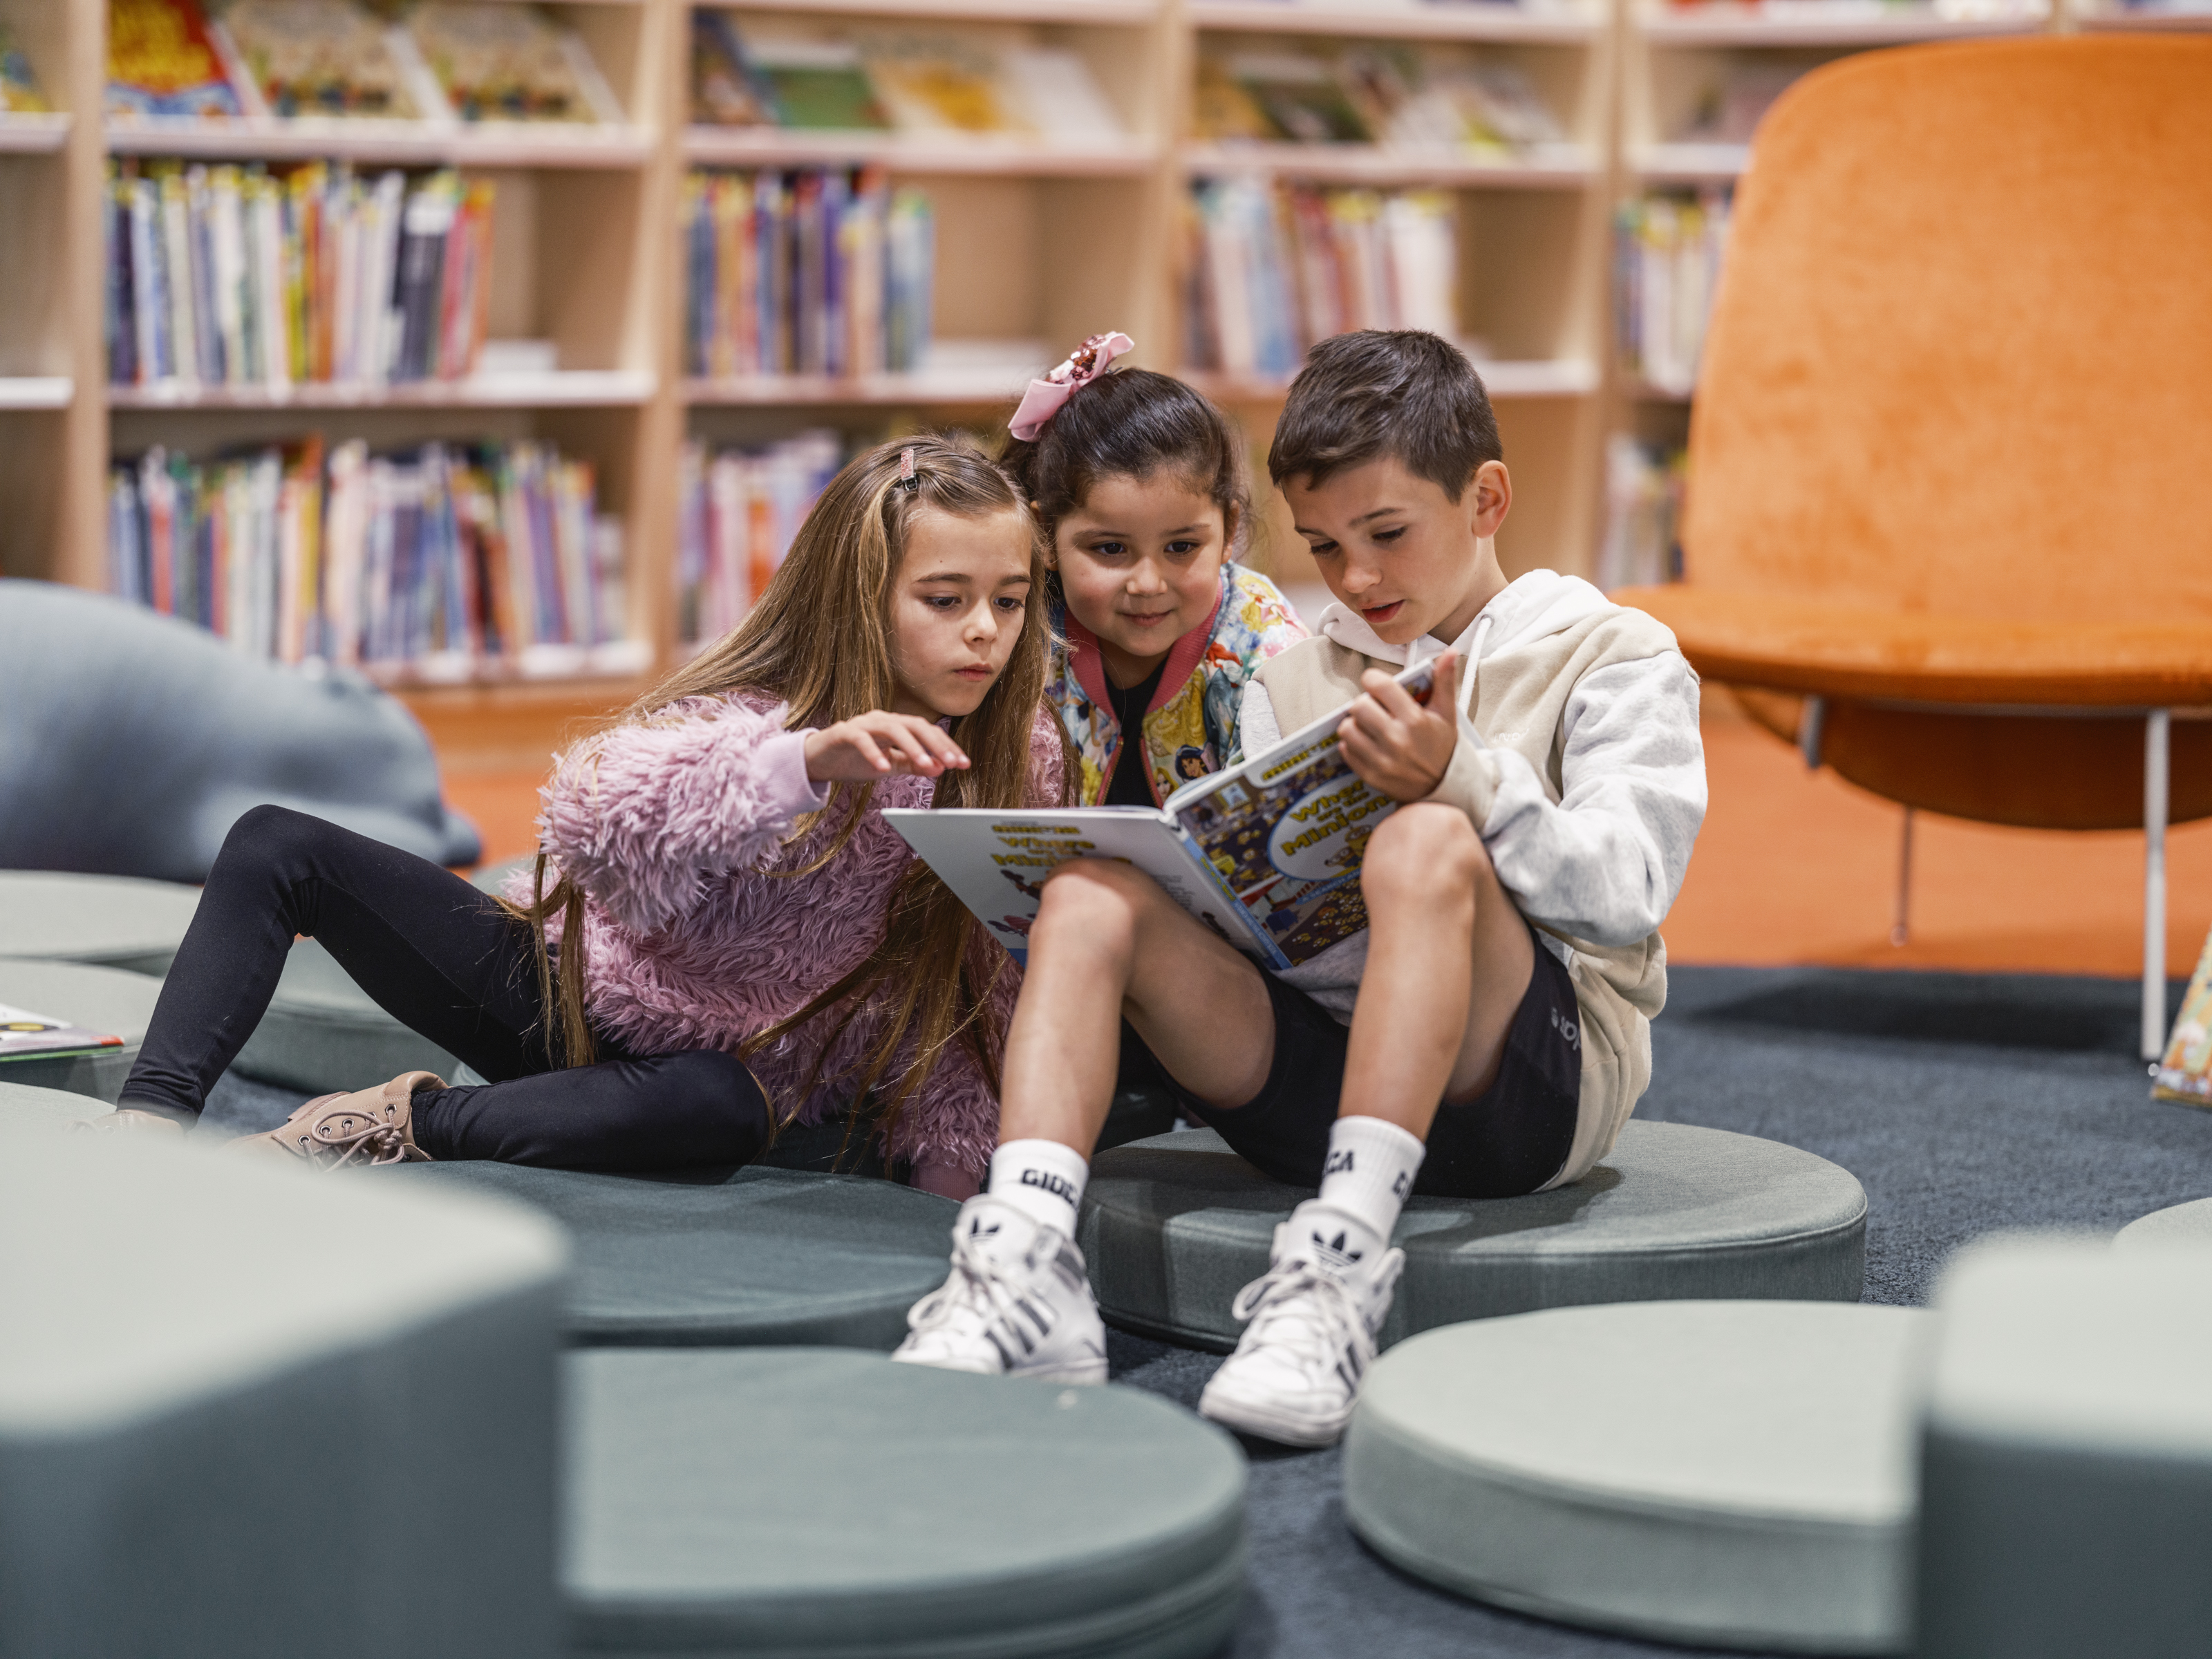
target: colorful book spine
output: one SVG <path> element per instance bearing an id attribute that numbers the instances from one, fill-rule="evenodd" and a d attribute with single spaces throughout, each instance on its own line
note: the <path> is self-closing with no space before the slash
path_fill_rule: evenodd
<path id="1" fill-rule="evenodd" d="M 751 173 L 695 172 L 686 180 L 679 243 L 687 282 L 684 343 L 686 373 L 701 379 L 793 374 L 845 377 L 918 368 L 929 345 L 933 237 L 928 198 L 916 189 L 891 189 L 880 168 Z"/>
<path id="2" fill-rule="evenodd" d="M 1191 240 L 1188 357 L 1194 366 L 1239 374 L 1278 378 L 1293 374 L 1313 344 L 1337 334 L 1362 328 L 1420 328 L 1455 337 L 1459 332 L 1456 207 L 1449 194 L 1429 191 L 1382 192 L 1364 188 L 1326 189 L 1234 178 L 1196 183 L 1186 221 Z"/>
<path id="3" fill-rule="evenodd" d="M 762 449 L 710 449 L 696 441 L 686 445 L 680 459 L 679 535 L 676 573 L 679 641 L 688 644 L 708 643 L 738 624 L 784 560 L 800 525 L 844 459 L 842 441 L 834 431 L 810 430 Z"/>
<path id="4" fill-rule="evenodd" d="M 398 171 L 364 179 L 343 165 L 310 164 L 278 175 L 261 167 L 158 161 L 111 169 L 106 216 L 110 383 L 160 387 L 234 386 L 280 390 L 298 383 L 334 382 L 369 386 L 465 377 L 475 370 L 483 343 L 490 287 L 492 185 L 444 170 L 410 179 Z"/>
<path id="5" fill-rule="evenodd" d="M 433 442 L 406 452 L 373 454 L 359 439 L 330 447 L 315 438 L 203 463 L 158 447 L 112 469 L 108 501 L 110 586 L 118 596 L 210 629 L 247 655 L 286 662 L 326 661 L 391 678 L 467 678 L 490 671 L 534 674 L 582 672 L 624 640 L 626 570 L 620 523 L 598 513 L 592 467 L 533 441 L 470 446 Z"/>
<path id="6" fill-rule="evenodd" d="M 1618 345 L 1623 368 L 1661 392 L 1686 397 L 1693 390 L 1710 311 L 1723 263 L 1731 208 L 1731 191 L 1719 187 L 1688 196 L 1653 194 L 1621 207 L 1616 219 L 1615 240 Z"/>

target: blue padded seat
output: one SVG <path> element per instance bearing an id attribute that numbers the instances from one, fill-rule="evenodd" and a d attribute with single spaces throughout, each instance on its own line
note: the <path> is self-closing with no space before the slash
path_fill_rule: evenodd
<path id="1" fill-rule="evenodd" d="M 1774 1651 L 1881 1655 L 1907 1647 L 1918 1366 L 1928 1316 L 1917 1310 L 1837 1304 L 1727 1301 L 1628 1304 L 1559 1309 L 1450 1326 L 1415 1336 L 1380 1358 L 1365 1377 L 1344 1447 L 1344 1510 L 1353 1530 L 1388 1561 L 1441 1588 L 1549 1619 L 1677 1643 Z"/>
<path id="2" fill-rule="evenodd" d="M 1235 1622 L 1244 1576 L 1244 1461 L 1229 1436 L 1154 1395 L 1119 1387 L 1075 1388 L 907 1366 L 850 1351 L 757 1349 L 583 1352 L 570 1358 L 567 1585 L 573 1651 L 594 1655 L 757 1654 L 806 1659 L 1201 1659 L 1219 1652 Z"/>
<path id="3" fill-rule="evenodd" d="M 1433 1326 L 1547 1307 L 1637 1300 L 1734 1297 L 1857 1301 L 1863 1283 L 1865 1194 L 1855 1177 L 1824 1158 L 1783 1144 L 1716 1129 L 1631 1121 L 1608 1157 L 1575 1186 L 1510 1200 L 1471 1201 L 1416 1196 L 1405 1208 L 1394 1237 L 1408 1258 L 1382 1340 L 1385 1346 Z M 1273 1230 L 1309 1192 L 1270 1182 L 1207 1129 L 1155 1136 L 1098 1155 L 1086 1193 L 1079 1237 L 1104 1316 L 1130 1330 L 1226 1352 L 1242 1330 L 1229 1311 L 1237 1289 L 1266 1271 Z"/>
<path id="4" fill-rule="evenodd" d="M 116 1099 L 142 1047 L 161 983 L 146 974 L 75 963 L 0 957 L 0 1003 L 122 1038 L 124 1045 L 74 1056 L 20 1058 L 0 1063 L 0 1077 L 19 1085 L 73 1091 L 112 1103 Z"/>
<path id="5" fill-rule="evenodd" d="M 44 872 L 0 870 L 0 956 L 63 960 L 163 975 L 197 910 L 198 889 L 181 884 L 131 878 Z"/>
<path id="6" fill-rule="evenodd" d="M 496 1194 L 535 1206 L 563 1224 L 574 1243 L 576 1264 L 565 1317 L 570 1340 L 582 1344 L 667 1346 L 830 1345 L 889 1351 L 904 1338 L 908 1308 L 945 1279 L 956 1203 L 884 1180 L 761 1167 L 652 1176 L 547 1170 L 483 1161 L 407 1165 L 377 1174 L 424 1187 Z"/>
<path id="7" fill-rule="evenodd" d="M 314 939 L 300 939 L 291 948 L 275 994 L 259 1024 L 233 1062 L 242 1076 L 314 1095 L 370 1087 L 409 1071 L 427 1070 L 453 1082 L 456 1059 L 384 1012 Z"/>
<path id="8" fill-rule="evenodd" d="M 2115 1242 L 2124 1248 L 2176 1243 L 2191 1243 L 2212 1246 L 2212 1198 L 2204 1198 L 2168 1207 L 2142 1217 L 2120 1229 Z"/>
<path id="9" fill-rule="evenodd" d="M 0 1127 L 41 1127 L 68 1130 L 76 1123 L 105 1116 L 110 1109 L 104 1102 L 81 1093 L 45 1087 L 26 1085 L 0 1079 Z"/>
<path id="10" fill-rule="evenodd" d="M 2205 1565 L 2212 1527 L 2212 1242 L 2197 1237 L 2131 1237 L 2122 1248 L 2087 1237 L 2015 1237 L 1970 1243 L 1948 1263 L 1931 1299 L 1936 1326 L 1921 1450 L 1922 1501 L 1916 1571 L 1917 1652 L 1924 1659 L 2147 1659 L 2212 1653 L 2212 1577 Z"/>
<path id="11" fill-rule="evenodd" d="M 58 1134 L 12 1126 L 0 1107 L 0 1653 L 55 1659 L 551 1659 L 560 1644 L 557 1548 L 557 1308 L 563 1249 L 556 1231 L 525 1209 L 460 1194 L 266 1166 L 177 1141 Z"/>
<path id="12" fill-rule="evenodd" d="M 444 865 L 473 864 L 482 844 L 472 825 L 442 803 L 435 758 L 427 736 L 404 704 L 349 671 L 319 675 L 246 657 L 207 631 L 111 597 L 45 582 L 0 580 L 0 866 L 139 876 L 178 882 L 203 881 L 231 825 L 254 805 L 276 805 L 311 814 Z"/>

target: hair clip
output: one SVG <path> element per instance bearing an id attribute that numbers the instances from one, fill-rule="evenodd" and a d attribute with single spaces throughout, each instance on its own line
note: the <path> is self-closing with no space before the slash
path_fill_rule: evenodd
<path id="1" fill-rule="evenodd" d="M 1008 428 L 1017 441 L 1032 441 L 1079 386 L 1101 376 L 1115 359 L 1133 349 L 1133 341 L 1124 333 L 1112 331 L 1091 337 L 1042 380 L 1031 381 Z"/>
<path id="2" fill-rule="evenodd" d="M 919 480 L 915 467 L 914 448 L 907 447 L 902 450 L 900 459 L 900 477 L 896 482 L 896 487 L 902 488 L 911 493 L 918 492 Z"/>

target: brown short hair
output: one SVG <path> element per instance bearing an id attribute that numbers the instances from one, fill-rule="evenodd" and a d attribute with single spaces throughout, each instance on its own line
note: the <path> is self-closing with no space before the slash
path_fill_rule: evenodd
<path id="1" fill-rule="evenodd" d="M 1448 341 L 1427 331 L 1365 330 L 1336 336 L 1316 345 L 1291 389 L 1267 457 L 1270 477 L 1278 484 L 1300 476 L 1316 487 L 1335 472 L 1387 456 L 1440 488 L 1455 502 L 1482 464 L 1504 459 L 1495 416 L 1481 380 L 1465 355 Z"/>

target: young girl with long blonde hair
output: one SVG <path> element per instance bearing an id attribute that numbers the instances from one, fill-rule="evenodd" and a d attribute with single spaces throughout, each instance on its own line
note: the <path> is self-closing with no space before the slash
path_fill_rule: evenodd
<path id="1" fill-rule="evenodd" d="M 429 863 L 296 811 L 258 806 L 239 821 L 217 859 L 110 1127 L 153 1132 L 188 1124 L 264 1012 L 294 935 L 313 935 L 386 1011 L 491 1081 L 455 1088 L 426 1072 L 311 1102 L 251 1146 L 314 1164 L 474 1158 L 616 1170 L 743 1163 L 785 1121 L 812 1122 L 860 1100 L 885 1153 L 921 1185 L 959 1196 L 975 1189 L 996 1139 L 996 1058 L 1013 991 L 1006 958 L 878 815 L 884 806 L 1008 807 L 1061 799 L 1062 739 L 1041 706 L 1048 643 L 1033 519 L 1005 474 L 963 442 L 921 437 L 875 448 L 834 478 L 746 622 L 561 759 L 542 795 L 540 858 L 501 901 Z"/>

